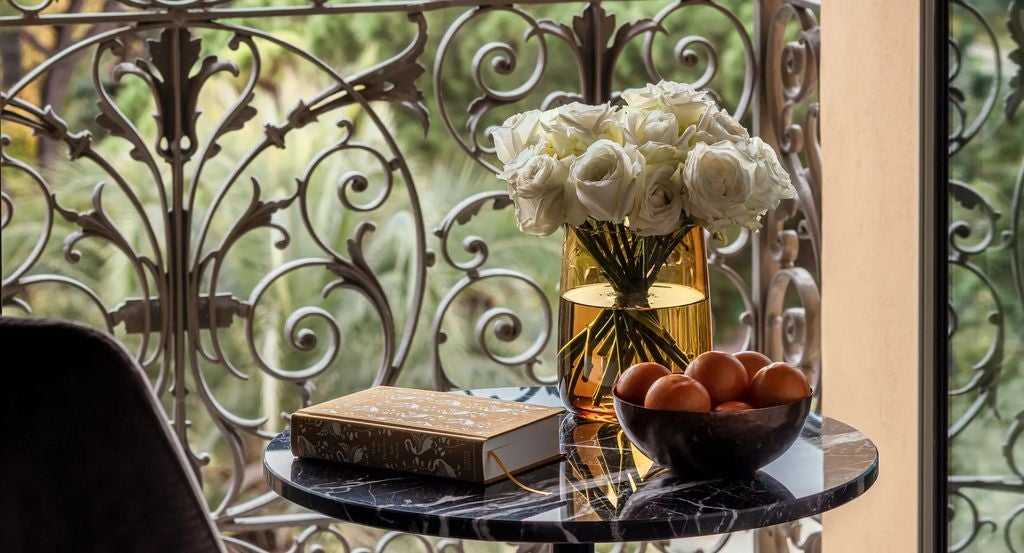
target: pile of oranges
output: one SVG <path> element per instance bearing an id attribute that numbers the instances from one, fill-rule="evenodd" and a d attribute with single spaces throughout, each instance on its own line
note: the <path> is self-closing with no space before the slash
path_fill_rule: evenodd
<path id="1" fill-rule="evenodd" d="M 810 396 L 811 389 L 803 373 L 793 365 L 783 362 L 773 362 L 760 352 L 748 351 L 733 354 L 717 351 L 710 351 L 700 355 L 688 365 L 683 374 L 673 374 L 666 366 L 652 362 L 645 362 L 634 365 L 621 375 L 615 387 L 615 394 L 624 401 L 650 409 L 693 412 L 728 412 L 770 407 L 798 402 Z"/>

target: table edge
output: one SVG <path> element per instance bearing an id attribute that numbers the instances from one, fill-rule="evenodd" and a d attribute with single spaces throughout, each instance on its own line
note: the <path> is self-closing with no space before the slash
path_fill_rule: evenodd
<path id="1" fill-rule="evenodd" d="M 710 529 L 718 528 L 711 519 L 708 524 L 697 524 L 697 533 L 662 532 L 636 539 L 617 539 L 612 530 L 614 524 L 607 521 L 532 521 L 528 524 L 521 521 L 487 519 L 487 536 L 472 530 L 479 519 L 457 516 L 444 516 L 396 511 L 387 511 L 389 522 L 407 521 L 421 523 L 431 520 L 439 522 L 437 527 L 448 529 L 444 532 L 432 532 L 428 530 L 411 530 L 393 525 L 373 524 L 373 520 L 379 520 L 380 510 L 367 505 L 342 503 L 329 496 L 294 485 L 288 480 L 277 475 L 267 463 L 266 450 L 270 444 L 264 449 L 263 474 L 270 489 L 290 502 L 340 521 L 393 531 L 406 531 L 428 536 L 486 541 L 534 543 L 624 543 L 705 536 L 750 530 L 783 524 L 827 512 L 846 504 L 866 493 L 877 482 L 880 460 L 876 445 L 865 435 L 875 453 L 875 460 L 857 478 L 819 493 L 786 503 L 788 508 L 774 511 L 787 513 L 783 516 L 768 515 L 766 525 L 730 527 L 722 531 L 702 531 L 701 526 Z M 728 518 L 741 518 L 738 514 L 730 517 L 730 513 L 742 513 L 746 511 L 722 511 L 713 520 Z M 826 493 L 830 497 L 827 505 L 820 509 L 813 506 L 814 499 L 821 501 Z M 596 539 L 585 541 L 575 539 L 575 534 L 596 534 Z M 271 443 L 289 431 L 285 430 L 272 439 Z M 821 416 L 821 421 L 836 420 Z M 353 511 L 363 516 L 352 517 Z M 312 499 L 321 499 L 323 504 Z"/>

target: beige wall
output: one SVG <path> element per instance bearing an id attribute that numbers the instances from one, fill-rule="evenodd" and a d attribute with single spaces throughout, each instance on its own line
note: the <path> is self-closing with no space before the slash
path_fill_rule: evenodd
<path id="1" fill-rule="evenodd" d="M 843 420 L 868 433 L 881 452 L 880 476 L 873 489 L 861 498 L 824 516 L 824 553 L 912 553 L 917 550 L 918 362 L 918 198 L 919 0 L 825 0 L 822 9 L 821 101 L 824 161 L 822 277 L 824 406 L 826 415 Z"/>

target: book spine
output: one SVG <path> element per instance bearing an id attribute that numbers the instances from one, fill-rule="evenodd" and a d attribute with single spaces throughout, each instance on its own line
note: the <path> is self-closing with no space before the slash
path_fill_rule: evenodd
<path id="1" fill-rule="evenodd" d="M 312 458 L 477 482 L 484 482 L 482 451 L 483 442 L 460 436 L 444 435 L 377 425 L 328 419 L 295 414 L 291 420 L 291 448 L 294 455 L 301 458 Z"/>

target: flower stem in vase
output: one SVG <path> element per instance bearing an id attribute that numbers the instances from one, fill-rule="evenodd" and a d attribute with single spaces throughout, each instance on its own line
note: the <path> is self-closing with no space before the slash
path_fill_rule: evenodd
<path id="1" fill-rule="evenodd" d="M 683 240 L 701 232 L 689 226 L 671 234 L 658 236 L 641 236 L 620 224 L 587 222 L 584 226 L 569 230 L 579 249 L 571 253 L 580 284 L 563 295 L 564 318 L 571 327 L 560 328 L 561 349 L 558 353 L 560 366 L 572 393 L 577 397 L 586 397 L 587 409 L 610 412 L 611 392 L 620 374 L 631 365 L 643 361 L 654 361 L 679 371 L 684 369 L 692 356 L 710 348 L 710 330 L 701 331 L 696 348 L 689 341 L 687 350 L 679 345 L 680 333 L 687 325 L 674 322 L 686 317 L 679 312 L 688 305 L 702 302 L 706 312 L 706 288 L 703 249 L 696 252 Z M 683 282 L 694 276 L 677 267 L 671 267 L 673 258 L 677 265 L 700 263 L 698 282 L 691 286 L 658 282 L 659 275 L 666 266 Z M 703 328 L 711 325 L 705 315 L 696 326 Z M 588 278 L 597 284 L 584 284 Z M 683 253 L 672 258 L 677 250 Z"/>

